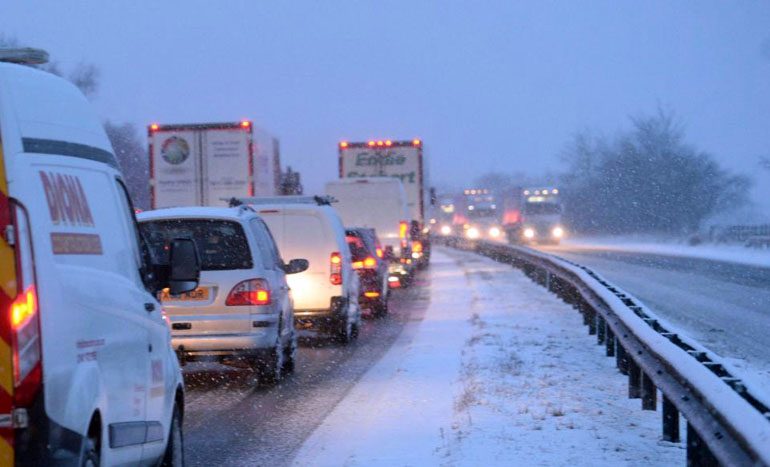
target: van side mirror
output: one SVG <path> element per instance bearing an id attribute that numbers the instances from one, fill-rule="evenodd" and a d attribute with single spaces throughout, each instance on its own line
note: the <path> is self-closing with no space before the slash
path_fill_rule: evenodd
<path id="1" fill-rule="evenodd" d="M 288 262 L 290 263 L 285 264 L 283 268 L 286 274 L 294 274 L 302 272 L 308 269 L 309 265 L 309 261 L 305 259 L 293 259 Z"/>
<path id="2" fill-rule="evenodd" d="M 195 243 L 192 239 L 179 238 L 171 241 L 169 246 L 168 281 L 169 294 L 176 295 L 194 290 L 198 286 L 200 275 L 200 261 Z"/>

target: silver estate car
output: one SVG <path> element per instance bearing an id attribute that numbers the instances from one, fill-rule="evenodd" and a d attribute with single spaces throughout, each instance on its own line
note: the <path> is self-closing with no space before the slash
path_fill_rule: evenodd
<path id="1" fill-rule="evenodd" d="M 294 369 L 297 344 L 294 322 L 293 301 L 285 275 L 304 271 L 309 266 L 305 259 L 294 259 L 287 264 L 283 262 L 270 232 L 261 218 L 250 207 L 243 206 L 236 208 L 192 207 L 165 209 L 141 213 L 138 217 L 143 235 L 156 256 L 162 256 L 169 239 L 186 237 L 194 240 L 200 256 L 201 270 L 199 288 L 176 297 L 163 292 L 160 298 L 171 326 L 172 345 L 183 364 L 189 361 L 216 361 L 227 364 L 249 364 L 258 374 L 260 384 L 275 384 Z"/>

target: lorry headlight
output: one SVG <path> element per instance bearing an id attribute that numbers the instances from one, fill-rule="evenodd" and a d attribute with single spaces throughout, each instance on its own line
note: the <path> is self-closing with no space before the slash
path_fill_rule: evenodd
<path id="1" fill-rule="evenodd" d="M 442 235 L 447 236 L 451 234 L 452 232 L 451 226 L 445 225 L 441 227 L 440 231 Z"/>
<path id="2" fill-rule="evenodd" d="M 496 238 L 500 236 L 501 234 L 501 230 L 497 227 L 493 227 L 489 229 L 489 235 L 492 237 Z"/>
<path id="3" fill-rule="evenodd" d="M 470 239 L 475 239 L 479 238 L 480 234 L 479 230 L 475 227 L 470 227 L 466 232 L 467 237 Z"/>
<path id="4" fill-rule="evenodd" d="M 525 238 L 531 239 L 535 237 L 535 230 L 532 228 L 526 228 L 525 230 L 524 228 L 523 234 Z"/>
<path id="5" fill-rule="evenodd" d="M 552 233 L 553 237 L 557 238 L 561 238 L 564 234 L 564 231 L 562 227 L 558 226 L 552 230 Z"/>

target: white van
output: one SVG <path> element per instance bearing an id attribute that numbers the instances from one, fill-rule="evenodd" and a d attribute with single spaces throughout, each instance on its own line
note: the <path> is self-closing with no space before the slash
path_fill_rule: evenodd
<path id="1" fill-rule="evenodd" d="M 170 346 L 170 333 L 154 294 L 169 284 L 175 294 L 197 287 L 198 258 L 192 241 L 174 241 L 169 247 L 170 267 L 155 266 L 138 234 L 131 203 L 108 140 L 100 122 L 81 93 L 73 85 L 49 73 L 16 64 L 0 63 L 0 277 L 0 307 L 10 313 L 0 328 L 0 452 L 3 465 L 100 465 L 181 464 L 182 456 L 183 381 L 176 357 Z M 23 62 L 25 50 L 0 52 L 0 56 Z"/>
<path id="2" fill-rule="evenodd" d="M 293 294 L 295 322 L 299 324 L 307 323 L 327 332 L 345 344 L 357 336 L 361 314 L 358 301 L 359 291 L 359 279 L 352 267 L 352 258 L 345 237 L 345 230 L 336 212 L 329 204 L 329 200 L 323 197 L 297 196 L 246 198 L 238 200 L 252 205 L 259 215 L 267 224 L 283 257 L 308 259 L 310 265 L 306 271 L 289 276 L 287 280 Z"/>
<path id="3" fill-rule="evenodd" d="M 334 206 L 346 227 L 359 227 L 374 228 L 383 246 L 392 248 L 394 256 L 399 259 L 402 255 L 402 247 L 406 244 L 408 232 L 408 208 L 406 196 L 402 183 L 399 179 L 392 177 L 369 177 L 365 178 L 348 178 L 327 182 L 325 189 L 326 194 L 336 199 Z"/>

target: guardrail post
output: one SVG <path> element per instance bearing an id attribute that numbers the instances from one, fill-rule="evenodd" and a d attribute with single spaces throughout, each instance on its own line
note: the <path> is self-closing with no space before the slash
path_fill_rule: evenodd
<path id="1" fill-rule="evenodd" d="M 626 357 L 628 362 L 628 397 L 632 399 L 639 398 L 641 397 L 641 389 L 640 385 L 641 379 L 641 370 L 638 364 L 631 358 Z"/>
<path id="2" fill-rule="evenodd" d="M 674 404 L 664 395 L 662 403 L 662 422 L 663 440 L 674 443 L 680 442 L 679 421 L 679 413 Z"/>
<path id="3" fill-rule="evenodd" d="M 709 467 L 713 466 L 718 467 L 719 464 L 714 456 L 690 423 L 687 423 L 687 466 Z"/>
<path id="4" fill-rule="evenodd" d="M 616 365 L 621 374 L 628 375 L 628 358 L 626 354 L 625 348 L 623 346 L 620 341 L 616 341 Z"/>
<path id="5" fill-rule="evenodd" d="M 605 339 L 606 327 L 606 323 L 605 319 L 601 316 L 597 314 L 597 344 L 601 345 L 604 343 Z"/>
<path id="6" fill-rule="evenodd" d="M 657 389 L 652 380 L 647 373 L 642 372 L 641 388 L 642 404 L 642 410 L 650 410 L 655 411 L 657 408 Z"/>
<path id="7" fill-rule="evenodd" d="M 606 356 L 611 357 L 615 355 L 615 339 L 614 334 L 611 328 L 607 325 L 606 332 L 606 337 L 605 341 L 606 345 Z"/>

